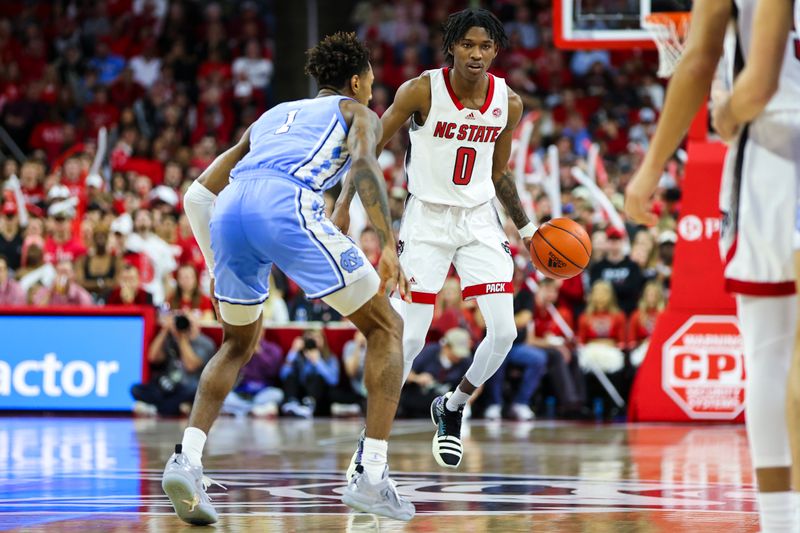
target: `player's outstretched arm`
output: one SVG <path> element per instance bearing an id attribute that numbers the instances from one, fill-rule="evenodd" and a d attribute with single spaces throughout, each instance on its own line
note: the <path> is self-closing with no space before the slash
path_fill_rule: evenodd
<path id="1" fill-rule="evenodd" d="M 217 195 L 223 190 L 228 183 L 231 172 L 237 163 L 248 153 L 250 146 L 250 133 L 252 126 L 249 126 L 238 142 L 230 148 L 215 158 L 213 162 L 205 169 L 197 179 L 202 185 L 214 194 Z"/>
<path id="2" fill-rule="evenodd" d="M 217 301 L 214 297 L 214 280 L 213 271 L 214 261 L 210 243 L 210 232 L 209 225 L 215 197 L 225 188 L 229 180 L 230 174 L 236 164 L 249 151 L 251 126 L 247 128 L 242 137 L 236 144 L 215 158 L 209 167 L 191 184 L 184 197 L 184 209 L 194 236 L 204 257 L 211 279 L 211 295 L 218 318 L 220 316 Z"/>
<path id="3" fill-rule="evenodd" d="M 748 56 L 758 60 L 748 61 L 736 80 L 729 98 L 714 110 L 713 115 L 715 129 L 723 139 L 730 140 L 736 133 L 740 125 L 751 121 L 763 111 L 778 89 L 787 40 L 793 24 L 792 2 L 788 0 L 759 0 L 756 5 L 752 34 Z"/>
<path id="4" fill-rule="evenodd" d="M 383 148 L 415 112 L 428 110 L 422 108 L 423 104 L 430 101 L 430 81 L 428 76 L 421 76 L 405 82 L 398 90 L 392 104 L 384 113 L 380 120 L 382 127 L 382 134 L 378 137 L 375 149 L 376 156 L 382 152 Z M 352 169 L 344 179 L 342 190 L 338 199 L 331 219 L 343 232 L 347 232 L 349 224 L 349 209 L 352 199 L 357 192 Z"/>
<path id="5" fill-rule="evenodd" d="M 352 159 L 351 173 L 353 182 L 370 221 L 375 229 L 380 241 L 382 249 L 379 270 L 381 281 L 380 294 L 388 288 L 392 290 L 399 286 L 401 297 L 407 298 L 409 294 L 407 281 L 401 271 L 392 229 L 385 181 L 377 161 L 375 148 L 382 131 L 381 123 L 376 114 L 363 105 L 352 103 L 348 109 L 352 114 L 352 120 L 347 140 L 349 152 Z"/>
<path id="6" fill-rule="evenodd" d="M 656 188 L 664 167 L 669 157 L 675 152 L 698 110 L 707 98 L 716 69 L 723 52 L 723 43 L 727 26 L 731 17 L 731 2 L 724 0 L 706 0 L 693 3 L 691 23 L 686 48 L 669 84 L 664 107 L 650 147 L 641 166 L 626 189 L 625 211 L 635 222 L 653 224 L 655 216 L 647 210 L 647 205 Z"/>
<path id="7" fill-rule="evenodd" d="M 524 209 L 519 197 L 515 178 L 508 166 L 512 145 L 513 132 L 520 120 L 523 109 L 521 98 L 515 93 L 509 89 L 508 108 L 509 115 L 506 128 L 500 135 L 495 142 L 493 158 L 492 177 L 497 197 L 514 223 L 527 246 L 529 245 L 535 229 Z"/>

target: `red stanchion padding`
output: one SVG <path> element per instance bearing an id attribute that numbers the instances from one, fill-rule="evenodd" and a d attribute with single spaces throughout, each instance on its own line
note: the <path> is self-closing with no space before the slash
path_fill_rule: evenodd
<path id="1" fill-rule="evenodd" d="M 718 245 L 720 225 L 718 202 L 721 175 L 726 147 L 720 143 L 696 142 L 690 141 L 675 253 L 669 303 L 656 325 L 647 354 L 637 373 L 630 399 L 628 416 L 631 421 L 743 421 L 744 393 L 744 358 L 735 313 L 735 300 L 724 291 L 723 268 Z"/>

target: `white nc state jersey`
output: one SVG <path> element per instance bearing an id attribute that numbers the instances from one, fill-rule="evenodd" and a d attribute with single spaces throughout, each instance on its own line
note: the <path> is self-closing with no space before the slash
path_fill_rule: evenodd
<path id="1" fill-rule="evenodd" d="M 463 106 L 450 85 L 447 68 L 428 71 L 431 88 L 431 106 L 424 125 L 419 127 L 413 120 L 409 133 L 411 145 L 406 157 L 406 169 L 410 194 L 425 202 L 470 208 L 488 202 L 495 196 L 492 174 L 493 159 L 495 142 L 506 127 L 508 114 L 508 93 L 505 80 L 490 74 L 486 99 L 481 109 L 470 109 Z"/>
<path id="2" fill-rule="evenodd" d="M 796 0 L 794 4 L 794 27 L 789 36 L 784 54 L 783 64 L 779 80 L 779 89 L 765 108 L 765 112 L 769 112 L 789 110 L 800 110 L 800 44 L 798 31 L 800 22 L 800 2 Z M 764 60 L 761 58 L 754 58 L 748 57 L 753 31 L 753 26 L 756 7 L 758 0 L 735 0 L 737 33 L 739 50 L 743 55 L 743 62 Z M 738 74 L 737 68 L 736 61 L 734 61 L 734 76 Z"/>

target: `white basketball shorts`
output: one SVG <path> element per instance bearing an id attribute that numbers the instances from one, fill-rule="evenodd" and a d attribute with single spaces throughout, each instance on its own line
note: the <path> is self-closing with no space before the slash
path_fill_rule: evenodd
<path id="1" fill-rule="evenodd" d="M 800 175 L 800 113 L 787 111 L 764 114 L 742 129 L 737 141 L 730 146 L 726 158 L 720 195 L 720 207 L 722 218 L 720 245 L 725 268 L 725 284 L 728 291 L 737 294 L 751 296 L 785 296 L 795 293 L 793 255 L 800 217 L 798 211 L 798 182 Z"/>
<path id="2" fill-rule="evenodd" d="M 467 299 L 487 294 L 513 293 L 511 283 L 514 267 L 506 234 L 502 228 L 496 210 L 490 201 L 474 208 L 467 208 L 427 203 L 409 196 L 399 233 L 398 250 L 401 266 L 410 283 L 413 303 L 434 304 L 437 294 L 442 287 L 452 262 L 461 280 L 462 298 Z"/>

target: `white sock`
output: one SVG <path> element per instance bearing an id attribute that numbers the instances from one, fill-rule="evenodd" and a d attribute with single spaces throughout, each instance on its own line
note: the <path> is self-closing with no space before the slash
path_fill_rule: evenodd
<path id="1" fill-rule="evenodd" d="M 362 465 L 371 483 L 378 483 L 382 478 L 387 462 L 388 442 L 385 440 L 381 440 L 365 437 L 362 458 Z"/>
<path id="2" fill-rule="evenodd" d="M 796 490 L 792 492 L 793 504 L 793 509 L 795 524 L 798 524 L 798 527 L 800 527 L 800 493 Z"/>
<path id="3" fill-rule="evenodd" d="M 793 526 L 795 516 L 794 509 L 794 501 L 792 492 L 787 491 L 785 492 L 757 492 L 757 499 L 759 506 L 759 511 L 761 531 L 765 533 L 794 533 Z"/>
<path id="4" fill-rule="evenodd" d="M 182 453 L 186 455 L 190 463 L 194 466 L 198 466 L 202 467 L 202 453 L 207 437 L 203 431 L 194 427 L 187 427 L 185 430 L 182 442 Z"/>
<path id="5" fill-rule="evenodd" d="M 460 385 L 456 389 L 451 395 L 446 404 L 446 408 L 453 413 L 465 405 L 469 399 L 471 395 L 460 390 Z"/>

